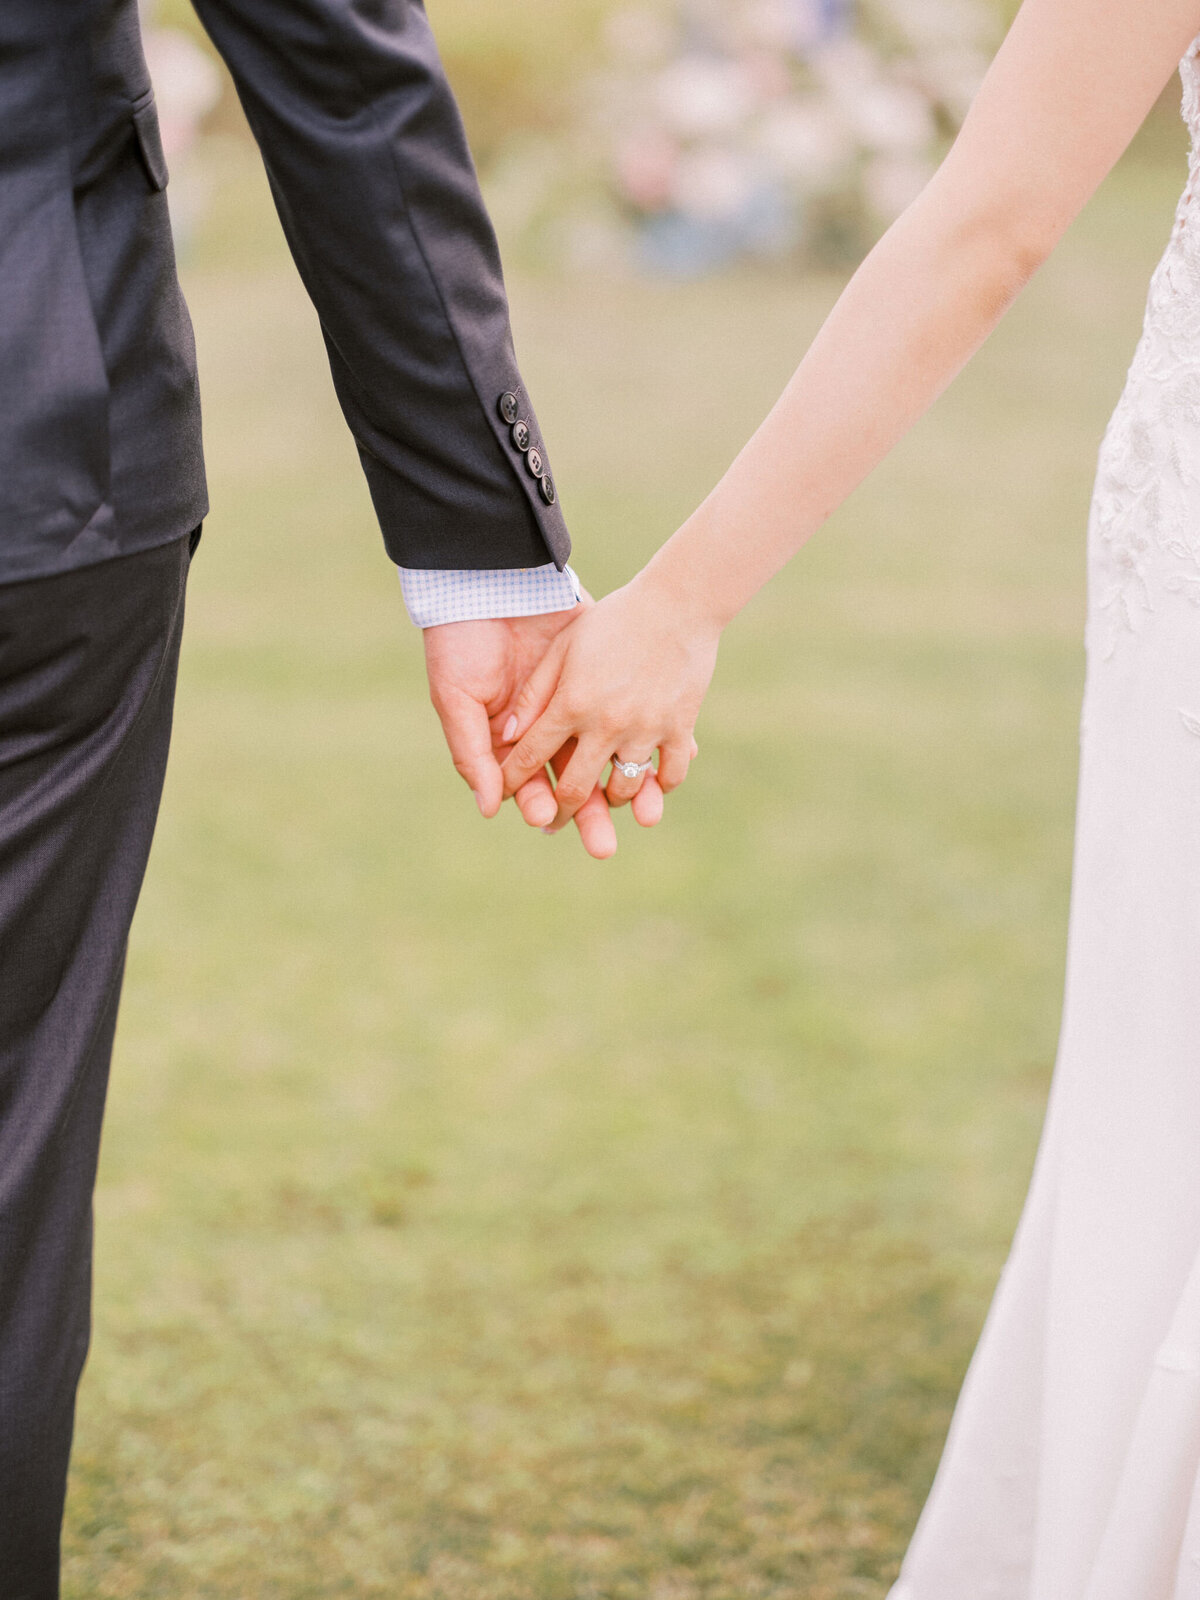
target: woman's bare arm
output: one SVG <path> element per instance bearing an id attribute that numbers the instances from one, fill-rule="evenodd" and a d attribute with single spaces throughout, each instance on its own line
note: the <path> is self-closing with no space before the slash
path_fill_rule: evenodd
<path id="1" fill-rule="evenodd" d="M 867 257 L 838 301 L 779 400 L 708 498 L 634 579 L 566 629 L 530 681 L 505 732 L 521 738 L 504 767 L 510 792 L 572 736 L 579 742 L 558 786 L 560 827 L 592 791 L 612 750 L 638 760 L 659 747 L 662 787 L 671 788 L 686 776 L 693 725 L 712 672 L 720 630 L 817 529 L 925 411 L 978 348 L 1132 139 L 1200 26 L 1200 0 L 1025 0 L 952 148 L 931 182 Z M 608 788 L 616 802 L 629 797 L 619 777 Z"/>

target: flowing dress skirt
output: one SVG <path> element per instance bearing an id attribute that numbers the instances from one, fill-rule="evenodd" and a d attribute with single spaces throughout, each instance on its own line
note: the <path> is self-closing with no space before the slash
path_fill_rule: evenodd
<path id="1" fill-rule="evenodd" d="M 1089 531 L 1087 671 L 1064 1020 L 1049 1110 L 1026 1207 L 957 1408 L 939 1472 L 891 1600 L 1200 1600 L 1200 222 L 1191 205 L 1198 160 L 1193 147 L 1192 172 L 1166 253 L 1152 280 L 1144 332 L 1101 452 Z M 1195 45 L 1183 63 L 1184 111 L 1195 141 L 1200 129 L 1200 84 Z"/>

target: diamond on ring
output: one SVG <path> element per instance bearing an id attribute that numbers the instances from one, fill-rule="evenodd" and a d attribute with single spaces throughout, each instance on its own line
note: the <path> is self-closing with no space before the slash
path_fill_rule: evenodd
<path id="1" fill-rule="evenodd" d="M 614 755 L 612 759 L 614 770 L 620 772 L 626 779 L 634 779 L 640 777 L 652 767 L 652 761 L 648 760 L 642 763 L 623 761 Z"/>

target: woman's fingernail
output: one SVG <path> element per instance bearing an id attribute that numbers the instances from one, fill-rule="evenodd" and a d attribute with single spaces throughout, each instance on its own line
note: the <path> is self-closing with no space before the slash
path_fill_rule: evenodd
<path id="1" fill-rule="evenodd" d="M 507 721 L 502 732 L 502 742 L 507 743 L 511 742 L 516 732 L 518 725 L 518 717 L 514 714 Z"/>
<path id="2" fill-rule="evenodd" d="M 481 814 L 486 816 L 485 805 L 484 799 L 482 795 L 479 791 L 473 791 L 477 806 Z"/>
<path id="3" fill-rule="evenodd" d="M 552 826 L 543 826 L 540 830 L 544 835 L 553 836 L 556 831 Z"/>

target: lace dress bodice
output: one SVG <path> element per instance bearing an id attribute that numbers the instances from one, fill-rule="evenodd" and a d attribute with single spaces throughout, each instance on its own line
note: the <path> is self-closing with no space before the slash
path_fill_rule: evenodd
<path id="1" fill-rule="evenodd" d="M 1197 38 L 1181 63 L 1182 112 L 1191 136 L 1188 179 L 1178 205 L 1169 242 L 1151 280 L 1143 329 L 1120 400 L 1108 426 L 1100 453 L 1090 521 L 1092 588 L 1089 640 L 1104 658 L 1114 655 L 1124 636 L 1135 633 L 1170 599 L 1200 605 L 1200 42 Z"/>

